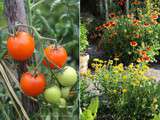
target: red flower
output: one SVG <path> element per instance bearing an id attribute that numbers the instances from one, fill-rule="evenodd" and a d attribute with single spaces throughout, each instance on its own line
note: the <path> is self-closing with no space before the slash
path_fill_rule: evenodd
<path id="1" fill-rule="evenodd" d="M 116 22 L 112 21 L 110 21 L 109 25 L 110 23 L 110 26 L 114 27 L 116 24 Z"/>
<path id="2" fill-rule="evenodd" d="M 134 47 L 138 45 L 139 44 L 135 41 L 131 41 L 130 44 L 133 48 Z"/>
<path id="3" fill-rule="evenodd" d="M 144 22 L 144 26 L 147 27 L 151 24 L 145 23 Z"/>
<path id="4" fill-rule="evenodd" d="M 150 57 L 146 56 L 142 58 L 147 62 L 151 61 L 150 60 Z"/>
<path id="5" fill-rule="evenodd" d="M 105 27 L 105 28 L 110 26 L 110 23 L 108 22 L 104 24 L 103 23 L 103 27 Z"/>
<path id="6" fill-rule="evenodd" d="M 114 18 L 116 16 L 115 13 L 110 13 L 109 16 L 110 18 Z"/>
<path id="7" fill-rule="evenodd" d="M 146 50 L 149 51 L 152 49 L 149 47 L 147 47 Z"/>
<path id="8" fill-rule="evenodd" d="M 102 28 L 103 27 L 99 26 L 97 27 L 96 28 L 97 32 L 98 31 L 102 29 Z"/>

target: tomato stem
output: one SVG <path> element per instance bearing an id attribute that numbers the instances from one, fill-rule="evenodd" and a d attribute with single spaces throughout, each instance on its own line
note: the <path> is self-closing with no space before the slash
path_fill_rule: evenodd
<path id="1" fill-rule="evenodd" d="M 44 39 L 48 40 L 53 41 L 56 43 L 57 43 L 57 40 L 52 38 L 44 37 L 39 34 L 35 27 L 23 24 L 16 24 L 15 27 L 22 26 L 28 27 L 32 29 L 38 36 L 39 39 Z"/>

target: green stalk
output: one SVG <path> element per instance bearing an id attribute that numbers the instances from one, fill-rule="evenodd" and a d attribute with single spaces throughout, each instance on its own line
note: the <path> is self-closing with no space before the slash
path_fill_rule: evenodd
<path id="1" fill-rule="evenodd" d="M 32 26 L 32 19 L 31 6 L 31 0 L 27 0 L 27 4 L 28 14 L 28 25 Z M 29 30 L 30 32 L 32 31 L 30 30 Z"/>
<path id="2" fill-rule="evenodd" d="M 147 15 L 150 15 L 151 11 L 151 0 L 146 0 L 146 7 Z"/>

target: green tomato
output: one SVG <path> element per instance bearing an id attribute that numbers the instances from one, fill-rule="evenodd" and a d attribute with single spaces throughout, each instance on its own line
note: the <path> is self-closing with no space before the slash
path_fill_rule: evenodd
<path id="1" fill-rule="evenodd" d="M 62 88 L 61 89 L 61 93 L 63 98 L 67 98 L 69 96 L 70 90 L 72 88 L 68 87 L 64 87 Z"/>
<path id="2" fill-rule="evenodd" d="M 77 79 L 77 74 L 75 69 L 69 66 L 65 66 L 67 67 L 64 67 L 64 71 L 62 72 L 57 73 L 56 77 L 57 77 L 58 80 L 61 85 L 67 87 L 72 86 L 76 83 Z"/>
<path id="3" fill-rule="evenodd" d="M 55 86 L 49 88 L 47 88 L 44 93 L 44 96 L 45 98 L 49 103 L 56 104 L 60 101 L 61 96 L 61 92 L 59 87 Z"/>
<path id="4" fill-rule="evenodd" d="M 65 108 L 66 106 L 66 100 L 64 98 L 60 98 L 60 100 L 58 104 L 59 106 L 59 108 Z"/>

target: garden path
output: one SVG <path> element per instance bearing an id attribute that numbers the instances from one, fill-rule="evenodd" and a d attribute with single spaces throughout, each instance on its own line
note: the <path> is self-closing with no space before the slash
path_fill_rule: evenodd
<path id="1" fill-rule="evenodd" d="M 148 72 L 147 71 L 146 76 L 151 76 L 155 77 L 156 82 L 157 81 L 160 81 L 160 65 L 156 64 L 155 64 L 151 66 L 150 67 L 150 68 Z"/>

